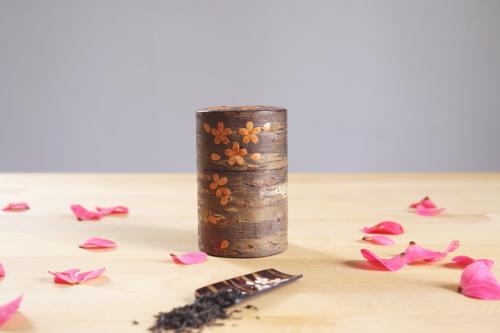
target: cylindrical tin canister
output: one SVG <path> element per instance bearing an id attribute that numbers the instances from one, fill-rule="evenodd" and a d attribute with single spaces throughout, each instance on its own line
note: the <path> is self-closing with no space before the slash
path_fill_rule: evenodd
<path id="1" fill-rule="evenodd" d="M 283 107 L 259 106 L 219 106 L 199 110 L 196 115 L 197 139 L 199 246 L 201 250 L 211 255 L 226 257 L 259 257 L 272 255 L 284 251 L 287 246 L 287 226 L 288 218 L 287 195 L 287 111 Z"/>

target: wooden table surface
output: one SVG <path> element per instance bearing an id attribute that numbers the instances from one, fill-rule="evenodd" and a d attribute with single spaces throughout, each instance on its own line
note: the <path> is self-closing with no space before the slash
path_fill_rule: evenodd
<path id="1" fill-rule="evenodd" d="M 0 212 L 0 259 L 8 275 L 0 281 L 0 304 L 22 293 L 25 297 L 20 310 L 1 330 L 5 331 L 62 333 L 145 332 L 153 322 L 153 314 L 192 301 L 195 288 L 226 278 L 270 267 L 292 274 L 304 273 L 302 280 L 251 301 L 260 309 L 257 313 L 246 309 L 240 314 L 243 319 L 226 321 L 226 326 L 210 328 L 206 332 L 385 332 L 470 332 L 479 328 L 482 332 L 500 332 L 500 302 L 469 299 L 456 292 L 461 270 L 446 265 L 450 258 L 435 264 L 409 266 L 398 272 L 383 272 L 366 269 L 362 263 L 359 249 L 368 247 L 384 257 L 401 252 L 412 239 L 429 248 L 444 249 L 451 240 L 458 239 L 462 245 L 456 253 L 500 260 L 500 174 L 291 174 L 289 182 L 289 249 L 282 254 L 260 259 L 230 259 L 210 257 L 204 264 L 189 266 L 172 264 L 168 254 L 197 250 L 196 178 L 189 174 L 134 174 L 126 175 L 104 174 L 0 174 L 0 206 L 12 201 L 28 201 L 33 209 L 20 213 Z M 394 237 L 396 244 L 389 248 L 361 243 L 360 228 L 374 224 L 382 220 L 396 220 L 406 228 L 406 234 Z M 123 204 L 132 210 L 128 217 L 107 217 L 98 222 L 77 222 L 68 208 L 74 202 L 90 207 Z M 106 267 L 105 276 L 84 285 L 66 286 L 54 284 L 48 270 L 59 271 L 75 267 L 83 270 Z M 406 207 L 427 194 L 447 210 L 437 217 L 421 217 L 409 211 Z M 77 245 L 92 236 L 108 238 L 119 243 L 116 250 L 95 252 L 79 249 Z M 492 269 L 500 277 L 500 265 Z"/>

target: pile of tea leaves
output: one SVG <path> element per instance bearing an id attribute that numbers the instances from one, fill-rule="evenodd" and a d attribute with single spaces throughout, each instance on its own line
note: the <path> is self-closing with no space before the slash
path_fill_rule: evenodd
<path id="1" fill-rule="evenodd" d="M 177 333 L 190 332 L 194 329 L 200 329 L 206 326 L 216 325 L 217 319 L 228 319 L 232 314 L 224 309 L 237 303 L 245 295 L 240 291 L 232 288 L 228 288 L 217 292 L 204 295 L 200 297 L 190 304 L 175 308 L 169 312 L 161 312 L 155 316 L 156 322 L 149 330 L 154 333 L 159 333 L 167 331 L 173 331 Z"/>

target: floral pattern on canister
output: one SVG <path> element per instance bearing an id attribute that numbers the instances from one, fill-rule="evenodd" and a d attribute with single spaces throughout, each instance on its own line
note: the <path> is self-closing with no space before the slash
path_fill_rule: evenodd
<path id="1" fill-rule="evenodd" d="M 259 153 L 253 153 L 250 157 L 252 160 L 257 161 L 261 159 L 261 154 Z"/>
<path id="2" fill-rule="evenodd" d="M 215 212 L 210 212 L 210 214 L 208 216 L 208 221 L 212 224 L 216 224 L 225 219 L 222 215 L 214 213 Z"/>
<path id="3" fill-rule="evenodd" d="M 231 193 L 230 189 L 226 187 L 219 187 L 216 191 L 216 195 L 219 199 L 220 197 L 220 203 L 223 207 L 224 206 L 228 204 L 230 199 Z"/>
<path id="4" fill-rule="evenodd" d="M 229 142 L 229 137 L 232 133 L 232 132 L 231 128 L 226 128 L 225 129 L 223 121 L 219 121 L 216 128 L 210 128 L 211 127 L 206 123 L 204 124 L 204 128 L 206 132 L 208 127 L 208 129 L 210 129 L 210 133 L 214 136 L 214 143 L 217 145 L 221 143 L 226 144 L 230 143 Z"/>
<path id="5" fill-rule="evenodd" d="M 228 181 L 227 177 L 219 177 L 219 175 L 218 174 L 214 174 L 212 177 L 213 182 L 210 183 L 209 186 L 210 189 L 213 190 L 217 189 L 218 187 L 226 185 L 228 182 Z"/>
<path id="6" fill-rule="evenodd" d="M 234 142 L 232 148 L 233 149 L 226 149 L 224 152 L 225 154 L 228 158 L 227 163 L 232 166 L 236 164 L 241 166 L 245 164 L 245 161 L 244 156 L 248 155 L 247 149 L 241 148 L 239 142 Z"/>
<path id="7" fill-rule="evenodd" d="M 271 125 L 269 122 L 264 124 L 262 127 L 254 127 L 253 121 L 247 121 L 245 127 L 246 128 L 239 128 L 238 132 L 242 137 L 242 144 L 247 144 L 252 143 L 257 144 L 259 140 L 258 134 L 262 131 L 266 132 L 270 130 Z M 240 142 L 234 141 L 231 149 L 225 149 L 224 154 L 228 157 L 227 162 L 229 166 L 241 166 L 245 165 L 245 158 L 248 154 L 247 148 L 240 148 Z M 229 142 L 229 137 L 232 133 L 231 128 L 225 127 L 224 122 L 219 121 L 216 128 L 211 128 L 208 123 L 203 123 L 203 129 L 208 133 L 214 135 L 214 143 L 218 145 L 219 143 L 228 144 Z M 250 159 L 254 161 L 259 161 L 262 157 L 260 153 L 256 152 L 249 155 Z M 222 157 L 216 152 L 210 154 L 210 160 L 215 161 L 219 161 Z"/>
<path id="8" fill-rule="evenodd" d="M 212 176 L 213 183 L 212 181 L 209 185 L 209 189 L 213 191 L 215 190 L 215 194 L 218 199 L 219 197 L 219 201 L 221 205 L 225 206 L 229 202 L 231 193 L 230 189 L 224 186 L 228 183 L 228 179 L 225 177 L 219 177 L 217 173 Z"/>
<path id="9" fill-rule="evenodd" d="M 229 246 L 230 242 L 228 240 L 225 240 L 221 241 L 219 245 L 220 249 L 225 249 Z"/>
<path id="10" fill-rule="evenodd" d="M 208 123 L 204 123 L 203 126 L 204 130 L 208 133 L 211 133 L 211 128 L 209 124 Z"/>
<path id="11" fill-rule="evenodd" d="M 210 159 L 214 161 L 218 161 L 222 158 L 221 157 L 219 154 L 215 153 L 211 153 L 210 158 Z"/>
<path id="12" fill-rule="evenodd" d="M 259 140 L 258 135 L 261 131 L 261 127 L 254 127 L 254 125 L 252 121 L 248 121 L 246 124 L 246 128 L 241 128 L 238 130 L 239 134 L 243 136 L 242 142 L 243 144 L 247 144 L 251 142 L 256 144 Z"/>

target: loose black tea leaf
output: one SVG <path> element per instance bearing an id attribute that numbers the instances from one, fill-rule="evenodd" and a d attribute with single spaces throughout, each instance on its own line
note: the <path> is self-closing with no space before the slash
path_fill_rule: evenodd
<path id="1" fill-rule="evenodd" d="M 249 304 L 244 307 L 247 309 L 249 309 L 253 310 L 258 311 L 258 308 L 256 306 Z"/>
<path id="2" fill-rule="evenodd" d="M 155 316 L 156 322 L 149 330 L 154 333 L 159 333 L 171 330 L 177 333 L 186 332 L 192 332 L 192 329 L 197 329 L 216 324 L 216 320 L 221 319 L 226 319 L 230 317 L 231 313 L 226 312 L 225 308 L 229 307 L 237 303 L 242 297 L 244 293 L 236 289 L 228 288 L 214 293 L 202 295 L 192 303 L 184 306 L 175 308 L 169 312 L 162 312 Z"/>
<path id="3" fill-rule="evenodd" d="M 195 292 L 196 299 L 193 303 L 180 307 L 175 308 L 169 312 L 161 312 L 155 316 L 156 322 L 149 330 L 154 333 L 161 333 L 170 330 L 177 333 L 186 332 L 191 332 L 195 329 L 202 329 L 204 326 L 223 325 L 223 323 L 215 323 L 219 319 L 241 319 L 243 318 L 233 316 L 233 313 L 240 313 L 241 309 L 235 309 L 226 313 L 226 308 L 239 303 L 251 297 L 253 297 L 300 279 L 303 275 L 291 275 L 283 273 L 274 269 L 263 270 L 214 283 L 198 289 Z M 244 308 L 258 311 L 258 308 L 252 305 L 248 305 Z"/>

